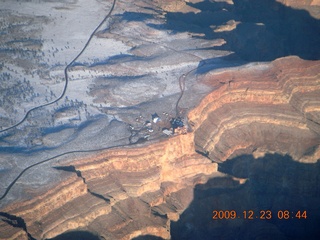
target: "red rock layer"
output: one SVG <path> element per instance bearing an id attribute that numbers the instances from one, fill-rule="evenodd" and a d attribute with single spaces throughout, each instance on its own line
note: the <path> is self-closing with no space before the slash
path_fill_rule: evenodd
<path id="1" fill-rule="evenodd" d="M 167 140 L 145 147 L 130 149 L 116 149 L 80 159 L 72 161 L 72 165 L 81 173 L 82 178 L 77 177 L 75 173 L 70 174 L 68 180 L 60 183 L 56 188 L 48 190 L 47 192 L 28 201 L 15 203 L 1 210 L 21 217 L 26 221 L 28 232 L 36 239 L 51 238 L 69 230 L 82 228 L 93 232 L 97 232 L 107 239 L 130 239 L 138 235 L 150 234 L 162 237 L 166 239 L 170 238 L 169 225 L 170 220 L 177 220 L 180 214 L 192 200 L 193 188 L 195 184 L 204 182 L 215 174 L 217 170 L 217 165 L 194 151 L 192 134 L 177 136 Z M 25 233 L 9 226 L 1 221 L 0 228 L 5 234 L 1 235 L 0 239 L 26 239 Z"/>
<path id="2" fill-rule="evenodd" d="M 170 221 L 179 219 L 180 214 L 185 210 L 193 199 L 193 189 L 196 183 L 204 183 L 210 178 L 218 176 L 217 165 L 194 150 L 200 150 L 214 161 L 222 161 L 243 154 L 253 154 L 257 156 L 266 152 L 276 152 L 290 155 L 296 160 L 306 162 L 315 162 L 320 156 L 319 146 L 320 83 L 319 71 L 320 61 L 305 61 L 293 56 L 277 60 L 269 64 L 253 64 L 232 69 L 225 69 L 209 73 L 204 77 L 203 82 L 216 88 L 198 106 L 189 113 L 189 119 L 194 131 L 184 135 L 180 135 L 143 147 L 114 149 L 72 160 L 67 165 L 73 165 L 79 174 L 70 173 L 66 180 L 62 181 L 55 187 L 35 195 L 32 199 L 9 204 L 0 211 L 24 218 L 29 234 L 38 239 L 51 238 L 69 230 L 82 229 L 98 233 L 106 239 L 131 239 L 137 236 L 148 234 L 170 239 Z M 27 239 L 26 233 L 22 229 L 12 227 L 1 220 L 0 225 L 1 234 L 0 239 Z"/>
<path id="3" fill-rule="evenodd" d="M 320 112 L 320 67 L 319 62 L 305 61 L 295 57 L 289 57 L 276 60 L 270 64 L 257 64 L 231 70 L 224 70 L 207 74 L 204 81 L 208 84 L 216 86 L 218 88 L 207 96 L 196 109 L 189 114 L 190 120 L 195 123 L 195 143 L 198 150 L 208 154 L 211 159 L 221 161 L 243 154 L 250 154 L 254 152 L 276 152 L 292 156 L 295 160 L 306 161 L 316 161 L 319 157 L 319 150 L 313 158 L 301 158 L 316 152 L 320 142 L 319 136 Z"/>

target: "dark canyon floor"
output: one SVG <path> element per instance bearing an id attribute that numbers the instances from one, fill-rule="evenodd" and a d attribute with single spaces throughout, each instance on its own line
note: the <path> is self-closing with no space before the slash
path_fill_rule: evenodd
<path id="1" fill-rule="evenodd" d="M 0 239 L 229 239 L 320 239 L 320 1 L 316 0 L 163 0 L 114 1 L 88 0 L 42 0 L 18 1 L 0 0 L 0 216 Z"/>

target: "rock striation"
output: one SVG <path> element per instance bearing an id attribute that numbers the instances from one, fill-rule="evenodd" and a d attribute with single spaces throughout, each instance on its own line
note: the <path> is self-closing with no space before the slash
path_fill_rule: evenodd
<path id="1" fill-rule="evenodd" d="M 2 214 L 0 223 L 1 239 L 27 239 L 31 237 L 37 239 L 51 239 L 67 231 L 79 229 L 99 234 L 104 239 L 131 239 L 144 235 L 158 236 L 164 239 L 171 239 L 170 229 L 171 223 L 179 220 L 180 216 L 194 199 L 194 187 L 198 184 L 204 184 L 210 179 L 211 184 L 234 188 L 244 183 L 244 179 L 222 180 L 225 173 L 218 171 L 218 163 L 247 154 L 259 157 L 269 153 L 278 153 L 291 156 L 294 160 L 303 163 L 315 163 L 320 157 L 320 107 L 320 62 L 302 60 L 297 57 L 286 57 L 267 63 L 257 63 L 209 72 L 203 76 L 201 81 L 215 90 L 206 96 L 196 108 L 189 112 L 189 132 L 146 145 L 108 150 L 98 153 L 70 159 L 68 164 L 53 167 L 67 175 L 65 180 L 54 186 L 47 189 L 29 191 L 31 198 L 8 204 L 1 209 L 2 213 L 10 213 L 11 217 Z M 21 218 L 24 223 L 17 227 L 15 217 Z"/>
<path id="2" fill-rule="evenodd" d="M 315 162 L 319 157 L 319 129 L 320 117 L 319 113 L 320 95 L 319 62 L 305 61 L 295 57 L 288 57 L 273 61 L 271 64 L 251 64 L 239 69 L 217 71 L 206 75 L 204 81 L 211 85 L 216 85 L 217 89 L 207 96 L 196 109 L 190 112 L 188 119 L 194 123 L 196 149 L 206 154 L 215 161 L 224 161 L 229 158 L 233 158 L 242 154 L 270 152 L 276 152 L 290 155 L 296 160 L 307 162 Z M 315 157 L 303 157 L 311 154 Z"/>
<path id="3" fill-rule="evenodd" d="M 48 162 L 59 177 L 42 182 L 37 180 L 48 176 L 46 171 L 39 173 L 38 179 L 24 183 L 20 178 L 16 185 L 23 189 L 16 192 L 17 200 L 8 198 L 0 204 L 0 239 L 53 239 L 75 230 L 79 234 L 91 233 L 101 239 L 144 239 L 152 236 L 159 239 L 205 239 L 214 236 L 218 239 L 233 239 L 241 228 L 242 239 L 264 239 L 271 236 L 275 239 L 286 239 L 291 236 L 301 239 L 319 239 L 320 234 L 313 238 L 312 231 L 318 227 L 320 216 L 317 212 L 320 199 L 319 179 L 320 157 L 320 66 L 317 34 L 320 2 L 316 0 L 293 0 L 261 1 L 261 6 L 252 0 L 186 1 L 148 1 L 119 2 L 119 15 L 113 19 L 111 31 L 100 31 L 98 36 L 112 38 L 118 42 L 113 49 L 119 48 L 119 54 L 111 58 L 108 67 L 104 63 L 93 65 L 88 73 L 103 73 L 103 77 L 94 80 L 88 93 L 100 105 L 99 109 L 122 117 L 127 123 L 113 121 L 105 128 L 105 118 L 93 123 L 87 131 L 79 134 L 71 128 L 56 132 L 39 140 L 35 138 L 34 143 L 52 148 L 61 144 L 61 152 L 69 148 L 60 138 L 72 139 L 73 134 L 81 137 L 70 146 L 80 150 L 88 144 L 98 147 L 114 141 L 110 134 L 120 140 L 129 138 L 127 130 L 119 131 L 125 128 L 142 113 L 135 112 L 137 106 L 142 109 L 148 108 L 144 103 L 150 101 L 149 109 L 163 111 L 170 105 L 175 110 L 187 113 L 187 131 L 171 137 L 151 138 L 146 142 L 97 152 L 65 155 L 63 161 Z M 309 210 L 311 220 L 292 223 L 283 221 L 254 221 L 249 224 L 244 220 L 212 222 L 212 209 L 250 209 L 255 206 L 258 210 L 265 209 Z M 83 117 L 76 109 L 63 109 L 52 115 L 56 121 L 77 122 Z M 179 98 L 180 104 L 174 106 L 179 94 L 177 79 L 186 71 L 202 73 L 198 75 L 189 74 L 186 79 L 184 95 Z M 26 167 L 34 156 L 30 154 L 22 166 L 14 161 L 13 166 Z M 87 68 L 80 65 L 72 68 L 74 76 Z M 18 172 L 19 168 L 10 173 L 4 166 L 0 171 L 13 175 Z M 167 102 L 158 102 L 157 98 L 161 95 L 168 98 Z M 107 76 L 118 72 L 119 78 Z M 170 70 L 172 76 L 163 82 Z M 76 86 L 74 95 L 80 95 Z M 52 114 L 43 113 L 38 115 L 48 116 Z M 309 235 L 303 235 L 307 228 Z"/>
<path id="4" fill-rule="evenodd" d="M 194 152 L 192 135 L 179 135 L 168 140 L 145 147 L 130 149 L 116 149 L 85 158 L 71 161 L 72 167 L 60 167 L 61 170 L 71 171 L 68 180 L 27 201 L 15 203 L 1 210 L 22 217 L 26 223 L 28 232 L 36 239 L 42 239 L 51 238 L 72 229 L 85 229 L 93 232 L 97 232 L 106 239 L 130 239 L 139 235 L 150 234 L 166 238 L 170 238 L 169 224 L 170 220 L 177 220 L 179 215 L 188 205 L 192 200 L 192 190 L 196 183 L 204 183 L 210 177 L 216 175 L 217 169 L 217 164 Z M 26 239 L 26 233 L 1 221 L 2 239 Z"/>

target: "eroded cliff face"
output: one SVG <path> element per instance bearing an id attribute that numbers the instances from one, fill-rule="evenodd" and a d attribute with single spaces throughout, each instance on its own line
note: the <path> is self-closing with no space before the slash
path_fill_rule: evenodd
<path id="1" fill-rule="evenodd" d="M 190 121 L 195 123 L 195 143 L 198 150 L 206 154 L 212 159 L 218 161 L 224 161 L 242 154 L 257 154 L 267 152 L 275 152 L 292 156 L 296 160 L 307 162 L 315 162 L 319 157 L 319 113 L 320 97 L 319 62 L 305 61 L 295 57 L 287 57 L 275 61 L 270 64 L 253 64 L 231 70 L 223 70 L 207 74 L 205 80 L 208 84 L 216 85 L 217 89 L 207 96 L 196 109 L 189 114 Z"/>
<path id="2" fill-rule="evenodd" d="M 211 177 L 217 174 L 217 164 L 194 152 L 192 134 L 178 136 L 146 147 L 130 149 L 116 149 L 70 162 L 73 167 L 60 167 L 61 170 L 71 171 L 69 178 L 54 188 L 25 202 L 19 202 L 8 206 L 2 210 L 22 217 L 26 223 L 28 232 L 36 239 L 51 238 L 69 230 L 82 228 L 93 232 L 97 232 L 106 239 L 130 239 L 138 235 L 150 234 L 168 239 L 170 235 L 169 226 L 170 220 L 177 220 L 180 214 L 192 200 L 193 188 L 197 183 L 204 183 Z M 1 221 L 1 228 L 3 232 L 2 239 L 20 239 L 27 236 L 24 232 Z"/>
<path id="3" fill-rule="evenodd" d="M 17 200 L 8 201 L 0 207 L 0 239 L 50 239 L 72 230 L 83 230 L 97 234 L 103 239 L 132 239 L 147 235 L 156 236 L 165 239 L 197 238 L 204 239 L 209 236 L 233 240 L 240 225 L 243 239 L 263 237 L 270 232 L 285 239 L 290 229 L 285 225 L 285 230 L 267 222 L 260 221 L 247 225 L 245 220 L 212 222 L 212 210 L 217 209 L 250 209 L 257 205 L 257 210 L 268 209 L 272 206 L 298 210 L 309 205 L 308 213 L 316 213 L 320 194 L 319 186 L 320 130 L 320 61 L 310 61 L 291 56 L 274 60 L 273 56 L 288 56 L 293 52 L 271 55 L 267 52 L 274 46 L 281 50 L 281 44 L 264 45 L 270 40 L 266 38 L 256 45 L 258 50 L 263 50 L 247 60 L 263 60 L 271 62 L 245 64 L 237 67 L 215 69 L 215 63 L 205 66 L 207 58 L 212 57 L 206 44 L 203 50 L 210 53 L 203 55 L 204 65 L 199 65 L 199 70 L 209 69 L 205 74 L 197 76 L 200 83 L 213 90 L 188 114 L 188 133 L 144 144 L 112 149 L 84 155 L 67 155 L 63 161 L 51 165 L 60 173 L 61 179 L 49 186 L 40 186 L 36 189 L 36 184 L 19 184 L 25 188 Z M 241 33 L 243 29 L 259 30 L 263 37 L 268 37 L 267 22 L 240 22 L 234 15 L 243 7 L 253 6 L 256 1 L 213 1 L 218 5 L 212 7 L 212 0 L 202 7 L 202 1 L 152 1 L 151 8 L 162 7 L 166 12 L 168 25 L 163 25 L 164 31 L 177 31 L 174 24 L 170 25 L 170 20 L 181 17 L 195 21 L 208 20 L 204 27 L 210 28 L 209 39 L 212 32 L 222 34 L 216 45 L 232 44 L 228 50 L 246 58 L 252 50 L 249 39 Z M 317 7 L 320 3 L 315 0 L 298 1 L 290 0 L 279 0 L 274 3 L 277 9 L 282 4 L 289 7 L 308 10 L 313 17 L 318 17 Z M 228 24 L 214 26 L 205 10 L 210 5 L 218 18 L 227 14 Z M 320 219 L 317 214 L 312 221 L 294 225 L 307 228 Z M 311 59 L 318 54 L 308 51 L 314 47 L 307 46 L 306 58 Z M 190 35 L 195 36 L 207 35 L 195 27 Z M 236 4 L 235 13 L 228 12 L 225 8 L 231 8 Z M 294 203 L 295 198 L 302 199 L 303 205 Z M 243 28 L 230 35 L 241 23 Z M 215 57 L 227 55 L 221 51 Z M 262 38 L 254 35 L 253 41 Z M 190 14 L 180 17 L 181 12 Z M 168 13 L 179 12 L 176 16 Z M 126 6 L 121 1 L 118 6 Z"/>
<path id="4" fill-rule="evenodd" d="M 1 211 L 24 219 L 27 231 L 13 227 L 13 221 L 0 221 L 1 239 L 28 239 L 27 233 L 37 239 L 52 238 L 69 230 L 81 229 L 97 233 L 105 239 L 130 239 L 143 235 L 151 235 L 169 239 L 171 235 L 170 230 L 171 221 L 175 222 L 194 199 L 194 186 L 204 184 L 209 180 L 217 187 L 235 188 L 244 183 L 247 176 L 236 174 L 235 179 L 223 178 L 226 174 L 218 171 L 217 163 L 246 154 L 252 154 L 256 157 L 260 157 L 267 153 L 287 154 L 297 161 L 305 163 L 315 163 L 319 158 L 320 131 L 319 133 L 320 95 L 319 61 L 307 61 L 294 57 L 286 57 L 267 64 L 252 64 L 231 69 L 225 69 L 207 73 L 202 80 L 207 84 L 216 87 L 198 106 L 189 113 L 190 131 L 185 135 L 180 135 L 144 146 L 132 148 L 115 149 L 74 159 L 62 166 L 56 166 L 57 170 L 65 171 L 68 179 L 45 191 L 35 192 L 30 200 L 13 203 L 6 206 Z M 302 185 L 298 189 L 306 189 Z M 201 210 L 211 212 L 211 209 Z"/>

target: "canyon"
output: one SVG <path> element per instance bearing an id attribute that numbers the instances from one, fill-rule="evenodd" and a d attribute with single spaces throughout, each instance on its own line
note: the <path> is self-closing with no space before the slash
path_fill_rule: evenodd
<path id="1" fill-rule="evenodd" d="M 133 5 L 119 0 L 117 7 L 126 9 L 123 18 L 114 18 L 109 31 L 102 31 L 97 34 L 100 39 L 112 39 L 127 44 L 135 58 L 122 54 L 107 61 L 98 62 L 87 68 L 80 64 L 69 71 L 75 75 L 81 71 L 104 72 L 117 72 L 120 76 L 96 77 L 87 88 L 91 101 L 100 106 L 99 113 L 108 115 L 108 119 L 90 119 L 93 123 L 75 128 L 68 128 L 38 138 L 43 142 L 32 149 L 23 166 L 17 169 L 4 170 L 2 190 L 9 184 L 24 166 L 49 157 L 51 153 L 60 154 L 75 146 L 79 149 L 106 144 L 108 148 L 97 151 L 72 152 L 30 169 L 20 178 L 0 203 L 0 239 L 72 239 L 80 239 L 81 235 L 91 239 L 313 239 L 319 239 L 320 163 L 320 62 L 318 39 L 320 1 L 300 0 L 262 1 L 261 7 L 252 1 L 168 1 L 162 1 L 137 1 Z M 167 124 L 164 111 L 172 118 L 178 112 L 183 119 L 187 131 L 165 137 L 159 129 Z M 146 135 L 139 135 L 146 129 L 138 130 L 137 142 L 127 141 L 134 136 L 127 128 L 136 129 L 154 112 L 158 112 L 162 119 L 159 123 L 151 123 L 154 131 L 146 141 L 139 141 Z M 214 211 L 233 211 L 237 212 L 237 219 L 213 218 Z M 14 158 L 12 165 L 19 165 L 19 156 L 25 157 L 24 152 L 7 152 L 3 150 L 4 159 Z M 23 126 L 19 131 L 4 136 L 3 144 L 20 137 L 29 128 Z M 276 14 L 273 20 L 284 24 L 274 31 L 275 22 L 266 21 L 273 10 L 289 15 L 283 19 Z M 55 119 L 74 119 L 77 110 L 56 112 Z M 283 29 L 291 19 L 293 12 L 301 17 L 293 23 L 296 32 Z M 180 95 L 178 80 L 181 75 L 185 78 L 185 88 Z M 272 211 L 272 219 L 262 219 L 260 214 L 265 211 Z M 242 213 L 254 211 L 254 219 L 246 219 Z M 156 17 L 138 11 L 155 11 L 161 12 Z M 284 219 L 278 214 L 289 210 L 290 218 Z M 266 7 L 265 16 L 252 13 Z M 174 77 L 159 81 L 165 72 Z M 162 43 L 160 38 L 174 35 L 169 41 Z M 58 145 L 59 137 L 70 140 Z M 58 147 L 48 152 L 49 143 Z M 302 25 L 301 19 L 307 19 L 308 26 Z M 155 71 L 149 75 L 143 75 L 143 71 Z M 190 21 L 200 24 L 190 27 Z M 299 36 L 304 28 L 306 36 Z M 183 65 L 169 65 L 177 61 Z M 213 12 L 217 18 L 209 18 Z M 35 121 L 32 115 L 28 123 Z M 300 217 L 304 211 L 308 217 Z M 121 146 L 111 145 L 118 141 Z M 159 66 L 165 66 L 161 73 Z M 254 34 L 243 35 L 246 31 Z M 180 18 L 187 22 L 179 23 Z M 130 27 L 137 31 L 129 32 Z M 128 77 L 132 82 L 125 82 Z"/>
<path id="2" fill-rule="evenodd" d="M 242 191 L 255 177 L 264 174 L 262 170 L 252 177 L 254 169 L 263 167 L 273 171 L 270 175 L 270 186 L 274 182 L 281 185 L 294 188 L 292 195 L 297 198 L 302 197 L 310 198 L 316 203 L 319 199 L 320 193 L 318 176 L 320 155 L 319 112 L 320 99 L 319 68 L 320 62 L 302 60 L 296 57 L 278 59 L 271 63 L 255 64 L 207 73 L 202 80 L 208 84 L 214 84 L 218 87 L 200 102 L 199 106 L 188 113 L 190 129 L 187 134 L 177 136 L 141 147 L 114 149 L 70 160 L 67 165 L 54 167 L 68 174 L 66 180 L 45 191 L 34 190 L 30 194 L 34 196 L 29 200 L 10 204 L 1 210 L 23 218 L 30 234 L 37 239 L 50 239 L 71 229 L 81 229 L 100 234 L 105 239 L 130 239 L 142 235 L 152 235 L 166 239 L 170 239 L 170 222 L 177 222 L 196 196 L 194 188 L 228 189 L 237 192 Z M 203 209 L 203 215 L 197 215 L 214 232 L 214 225 L 210 216 L 215 204 L 219 205 L 219 197 L 213 195 L 215 201 L 209 202 L 205 197 Z M 27 238 L 25 231 L 1 222 L 1 228 L 5 234 L 1 239 L 20 239 Z M 281 235 L 276 226 L 261 223 L 252 234 L 260 237 L 272 228 L 276 237 Z M 285 177 L 276 166 L 286 167 L 295 163 L 302 165 L 293 171 L 288 184 Z M 233 159 L 234 165 L 231 172 L 219 171 L 218 167 L 220 163 L 232 161 L 227 159 Z M 239 196 L 227 204 L 232 208 L 236 209 L 246 204 L 239 202 L 243 198 Z M 285 198 L 283 207 L 292 209 L 296 205 Z M 318 205 L 308 211 L 319 219 L 320 215 L 316 213 Z M 225 239 L 232 239 L 233 232 L 228 234 Z M 307 171 L 308 165 L 313 169 Z M 272 157 L 276 152 L 278 157 Z M 303 170 L 306 175 L 300 175 Z M 250 165 L 246 161 L 253 161 Z"/>

